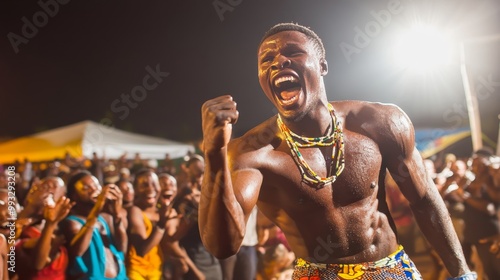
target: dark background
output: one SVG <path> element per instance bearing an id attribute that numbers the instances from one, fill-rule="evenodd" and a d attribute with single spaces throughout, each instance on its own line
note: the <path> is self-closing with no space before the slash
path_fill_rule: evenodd
<path id="1" fill-rule="evenodd" d="M 236 137 L 276 113 L 261 91 L 257 80 L 256 51 L 262 34 L 275 23 L 293 21 L 313 28 L 325 42 L 330 70 L 325 81 L 329 99 L 356 99 L 395 103 L 407 112 L 417 128 L 456 128 L 468 125 L 464 93 L 460 72 L 458 42 L 474 37 L 500 33 L 500 0 L 466 0 L 400 1 L 403 11 L 391 17 L 390 23 L 382 28 L 359 53 L 353 54 L 349 63 L 339 46 L 342 42 L 354 45 L 355 27 L 362 29 L 373 19 L 371 11 L 387 10 L 387 4 L 396 0 L 334 1 L 222 0 L 216 1 L 70 1 L 58 9 L 27 43 L 20 44 L 17 55 L 7 35 L 11 32 L 22 36 L 23 16 L 33 23 L 33 15 L 42 9 L 38 2 L 8 0 L 0 3 L 1 34 L 0 49 L 0 139 L 6 140 L 85 120 L 110 120 L 113 126 L 130 131 L 182 141 L 195 141 L 201 138 L 200 107 L 205 100 L 223 94 L 231 94 L 238 104 L 241 117 L 234 129 Z M 404 32 L 415 21 L 433 24 L 453 37 L 456 47 L 450 53 L 453 62 L 446 67 L 419 74 L 392 66 L 391 59 L 396 32 Z M 491 44 L 467 44 L 466 54 L 472 82 L 490 81 L 482 89 L 479 99 L 483 132 L 496 142 L 500 109 L 500 41 Z M 111 104 L 140 84 L 147 74 L 146 67 L 159 65 L 160 70 L 170 74 L 126 115 L 111 109 Z M 227 6 L 231 9 L 217 13 L 215 4 Z"/>

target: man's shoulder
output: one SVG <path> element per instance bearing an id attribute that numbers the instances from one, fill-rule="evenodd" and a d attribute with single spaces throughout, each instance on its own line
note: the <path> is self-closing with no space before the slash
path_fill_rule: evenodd
<path id="1" fill-rule="evenodd" d="M 277 132 L 278 128 L 276 124 L 276 120 L 277 116 L 275 115 L 254 127 L 247 132 L 241 136 L 232 140 L 229 145 L 229 152 L 234 155 L 240 155 L 251 152 L 256 152 L 268 146 L 273 143 L 277 136 Z"/>
<path id="2" fill-rule="evenodd" d="M 348 101 L 341 101 L 331 102 L 334 108 L 344 123 L 344 127 L 349 130 L 358 132 L 362 132 L 380 144 L 383 143 L 392 143 L 398 139 L 410 139 L 414 131 L 413 126 L 410 120 L 403 110 L 395 104 L 387 103 L 352 100 L 354 101 Z"/>
<path id="3" fill-rule="evenodd" d="M 401 123 L 410 123 L 409 119 L 402 109 L 395 104 L 387 103 L 365 101 L 353 100 L 348 100 L 344 101 L 339 101 L 331 102 L 337 115 L 350 127 L 361 126 L 365 129 L 372 128 L 378 129 L 381 127 L 390 129 L 394 124 Z"/>
<path id="4" fill-rule="evenodd" d="M 345 116 L 358 117 L 365 117 L 377 115 L 379 118 L 385 116 L 389 116 L 393 114 L 405 114 L 397 105 L 390 103 L 375 102 L 358 100 L 343 100 L 341 101 L 337 101 L 329 102 L 334 106 L 335 111 Z"/>
<path id="5" fill-rule="evenodd" d="M 276 120 L 277 116 L 273 116 L 250 130 L 240 137 L 234 139 L 229 143 L 228 150 L 229 161 L 232 169 L 255 169 L 264 166 L 268 161 L 273 150 L 278 147 L 281 142 L 277 133 L 279 129 L 276 124 Z"/>

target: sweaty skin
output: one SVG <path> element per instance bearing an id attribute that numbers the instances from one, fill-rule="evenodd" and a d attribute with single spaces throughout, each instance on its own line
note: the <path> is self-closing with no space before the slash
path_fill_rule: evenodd
<path id="1" fill-rule="evenodd" d="M 241 137 L 231 140 L 232 126 L 238 118 L 237 106 L 230 95 L 210 99 L 202 106 L 202 116 L 206 162 L 199 213 L 200 232 L 205 245 L 216 257 L 225 258 L 237 252 L 244 236 L 246 220 L 255 204 L 273 222 L 281 228 L 296 256 L 313 262 L 328 263 L 356 263 L 379 260 L 397 250 L 398 243 L 393 222 L 386 203 L 383 181 L 386 170 L 390 172 L 410 204 L 423 233 L 440 254 L 451 274 L 455 276 L 469 272 L 446 209 L 432 181 L 427 175 L 421 157 L 415 147 L 413 126 L 407 116 L 394 105 L 356 101 L 332 102 L 335 114 L 342 125 L 345 147 L 345 169 L 336 181 L 319 188 L 304 183 L 274 116 L 254 128 Z M 275 106 L 287 127 L 297 134 L 309 137 L 323 136 L 331 129 L 332 119 L 328 110 L 323 78 L 328 72 L 327 62 L 318 53 L 311 40 L 299 31 L 282 31 L 265 39 L 260 46 L 258 56 L 259 81 L 265 94 Z M 305 160 L 322 178 L 327 176 L 332 147 L 299 149 Z M 276 84 L 277 79 L 285 76 L 294 78 L 297 84 L 282 91 Z"/>

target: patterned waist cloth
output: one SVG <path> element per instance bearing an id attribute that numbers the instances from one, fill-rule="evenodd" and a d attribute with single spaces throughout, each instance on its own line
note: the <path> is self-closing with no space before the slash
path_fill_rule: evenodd
<path id="1" fill-rule="evenodd" d="M 404 251 L 402 246 L 400 245 L 397 251 L 382 259 L 374 262 L 368 262 L 357 264 L 328 264 L 312 263 L 300 258 L 298 258 L 294 271 L 292 279 L 296 280 L 381 280 L 391 279 L 398 280 L 421 280 L 422 276 L 408 256 Z"/>

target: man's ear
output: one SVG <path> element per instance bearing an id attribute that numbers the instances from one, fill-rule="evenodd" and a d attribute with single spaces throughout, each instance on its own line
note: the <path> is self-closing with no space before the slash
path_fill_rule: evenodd
<path id="1" fill-rule="evenodd" d="M 321 75 L 324 76 L 328 73 L 328 64 L 325 58 L 321 58 L 320 61 L 320 67 Z"/>

